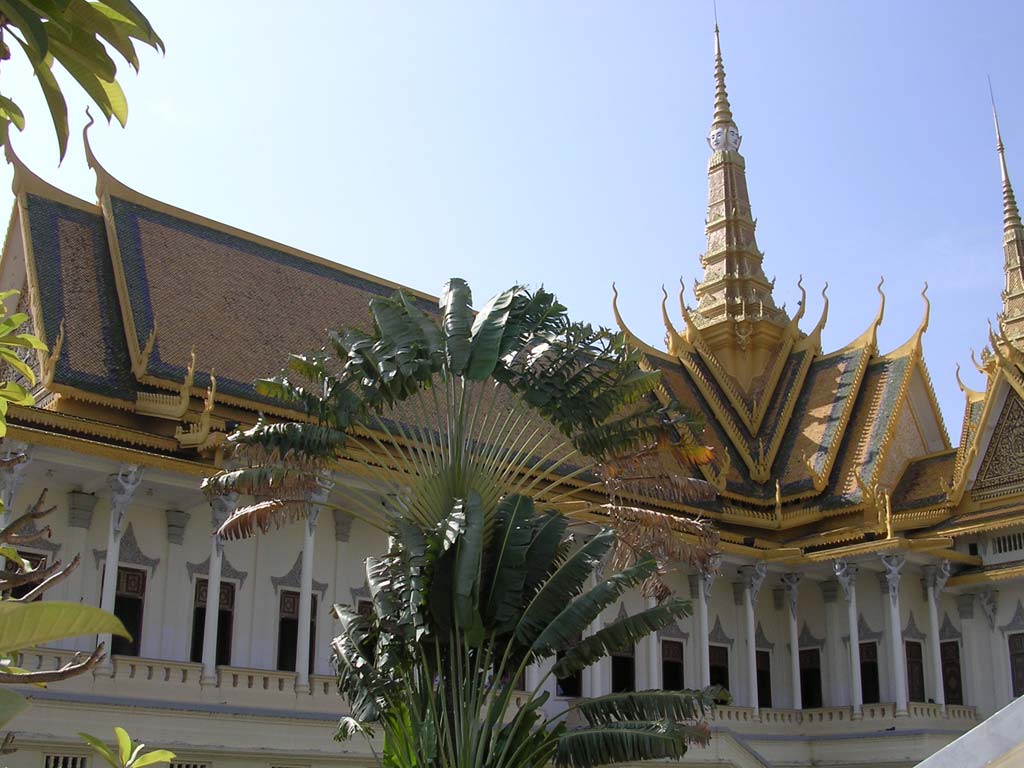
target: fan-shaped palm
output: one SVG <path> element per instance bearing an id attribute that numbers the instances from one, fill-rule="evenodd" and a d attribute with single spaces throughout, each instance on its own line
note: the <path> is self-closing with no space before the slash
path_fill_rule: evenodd
<path id="1" fill-rule="evenodd" d="M 701 493 L 706 486 L 691 478 L 687 463 L 710 460 L 684 415 L 653 398 L 658 375 L 642 370 L 637 356 L 618 334 L 572 321 L 551 293 L 514 287 L 495 296 L 474 316 L 468 285 L 455 278 L 443 292 L 439 322 L 403 294 L 371 301 L 372 332 L 347 329 L 334 334 L 318 354 L 293 356 L 285 375 L 258 383 L 260 393 L 303 414 L 300 421 L 259 424 L 229 441 L 246 466 L 220 473 L 205 483 L 210 492 L 234 490 L 256 497 L 256 502 L 238 511 L 220 530 L 231 539 L 307 514 L 322 472 L 344 463 L 365 479 L 346 487 L 346 511 L 390 534 L 390 552 L 366 563 L 374 610 L 370 617 L 336 606 L 343 633 L 334 641 L 340 688 L 353 709 L 339 730 L 343 738 L 379 726 L 385 733 L 385 765 L 520 768 L 547 764 L 582 766 L 682 755 L 688 743 L 707 738 L 699 718 L 712 701 L 708 692 L 640 692 L 593 699 L 576 707 L 586 725 L 569 731 L 564 712 L 545 717 L 542 679 L 513 714 L 510 680 L 518 680 L 528 665 L 558 658 L 547 675 L 567 676 L 687 614 L 688 603 L 671 598 L 577 640 L 626 590 L 645 585 L 649 594 L 662 566 L 656 554 L 699 559 L 711 544 L 710 531 L 692 519 L 608 503 L 607 483 L 624 496 L 616 466 L 638 467 L 646 454 L 657 458 L 643 473 L 672 474 L 672 488 Z M 581 545 L 567 536 L 568 514 L 610 523 Z M 618 539 L 621 570 L 584 588 Z M 681 464 L 667 466 L 664 445 Z"/>

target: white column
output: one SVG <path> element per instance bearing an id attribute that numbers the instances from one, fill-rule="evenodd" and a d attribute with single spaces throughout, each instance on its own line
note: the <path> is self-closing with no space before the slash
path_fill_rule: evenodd
<path id="1" fill-rule="evenodd" d="M 927 565 L 923 569 L 928 608 L 929 628 L 929 646 L 932 670 L 932 696 L 935 703 L 945 709 L 944 685 L 943 680 L 939 630 L 938 607 L 939 596 L 950 575 L 950 562 L 944 559 L 939 565 Z"/>
<path id="2" fill-rule="evenodd" d="M 662 689 L 660 636 L 658 632 L 652 632 L 645 638 L 647 670 L 647 689 Z M 652 597 L 647 599 L 647 609 L 656 608 L 657 600 Z"/>
<path id="3" fill-rule="evenodd" d="M 304 540 L 302 554 L 296 658 L 296 676 L 295 689 L 297 693 L 306 693 L 310 692 L 309 677 L 310 647 L 310 627 L 312 616 L 312 584 L 316 526 L 321 506 L 326 503 L 334 483 L 327 478 L 319 478 L 317 490 L 311 495 L 310 506 L 304 530 Z"/>
<path id="4" fill-rule="evenodd" d="M 858 612 L 856 594 L 856 578 L 858 571 L 858 566 L 848 563 L 844 560 L 837 560 L 834 564 L 835 574 L 847 601 L 847 618 L 849 637 L 850 669 L 851 673 L 851 704 L 853 711 L 853 719 L 861 719 L 863 711 L 863 696 L 860 661 Z"/>
<path id="5" fill-rule="evenodd" d="M 173 509 L 165 509 L 167 542 L 166 572 L 163 603 L 164 615 L 162 624 L 159 650 L 161 659 L 180 661 L 188 661 L 187 634 L 189 625 L 188 614 L 191 606 L 187 598 L 182 596 L 182 585 L 189 583 L 182 550 L 185 530 L 190 517 L 189 512 Z"/>
<path id="6" fill-rule="evenodd" d="M 233 492 L 216 496 L 211 499 L 211 519 L 213 531 L 207 582 L 207 591 L 202 652 L 202 664 L 201 685 L 216 686 L 218 681 L 216 666 L 217 639 L 219 628 L 219 605 L 224 545 L 224 541 L 217 531 L 236 509 L 238 501 L 238 494 Z"/>
<path id="7" fill-rule="evenodd" d="M 0 509 L 0 530 L 6 527 L 14 518 L 14 502 L 17 491 L 23 479 L 25 470 L 31 458 L 30 449 L 27 443 L 5 439 L 0 442 L 0 461 L 4 462 L 0 473 L 0 501 L 3 505 Z M 0 557 L 0 571 L 5 567 L 5 558 Z"/>
<path id="8" fill-rule="evenodd" d="M 126 520 L 129 504 L 142 479 L 142 469 L 136 465 L 122 464 L 117 474 L 110 476 L 108 483 L 111 489 L 111 507 L 108 532 L 108 538 L 104 569 L 104 576 L 100 606 L 103 610 L 113 613 L 115 603 L 120 542 Z M 98 643 L 104 644 L 107 655 L 103 663 L 95 669 L 97 674 L 112 675 L 111 648 L 111 634 L 98 636 Z"/>
<path id="9" fill-rule="evenodd" d="M 822 660 L 823 692 L 823 703 L 827 706 L 845 706 L 848 696 L 846 685 L 847 677 L 845 673 L 846 657 L 842 645 L 842 622 L 839 611 L 838 598 L 840 589 L 838 580 L 830 579 L 819 584 L 823 596 L 826 632 L 825 637 L 825 652 Z"/>
<path id="10" fill-rule="evenodd" d="M 799 635 L 797 612 L 798 596 L 798 588 L 801 577 L 799 573 L 787 573 L 782 576 L 782 582 L 785 587 L 789 605 L 788 620 L 790 655 L 790 669 L 793 709 L 802 709 L 802 693 L 801 689 Z"/>
<path id="11" fill-rule="evenodd" d="M 755 607 L 758 595 L 766 575 L 766 565 L 762 562 L 751 566 L 743 566 L 739 568 L 743 590 L 742 598 L 744 613 L 744 638 L 746 645 L 747 679 L 747 693 L 749 706 L 753 709 L 755 717 L 759 717 L 756 653 L 756 628 Z"/>
<path id="12" fill-rule="evenodd" d="M 709 638 L 710 629 L 708 617 L 708 603 L 710 599 L 711 591 L 720 563 L 720 555 L 713 555 L 709 560 L 707 568 L 690 577 L 691 594 L 695 595 L 697 604 L 696 615 L 697 622 L 696 633 L 696 641 L 698 652 L 698 659 L 699 687 L 707 688 L 710 684 Z"/>
<path id="13" fill-rule="evenodd" d="M 893 684 L 896 695 L 896 716 L 906 716 L 908 708 L 908 691 L 904 648 L 902 637 L 902 626 L 899 597 L 900 572 L 905 563 L 905 556 L 897 554 L 880 556 L 884 567 L 888 596 L 887 602 L 889 619 L 887 626 L 887 642 L 891 659 L 891 668 Z"/>

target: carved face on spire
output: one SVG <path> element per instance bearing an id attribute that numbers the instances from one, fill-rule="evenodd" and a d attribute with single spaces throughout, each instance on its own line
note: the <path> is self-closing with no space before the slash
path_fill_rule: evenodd
<path id="1" fill-rule="evenodd" d="M 738 151 L 741 141 L 741 137 L 735 125 L 713 125 L 708 136 L 707 140 L 710 147 L 713 151 Z"/>

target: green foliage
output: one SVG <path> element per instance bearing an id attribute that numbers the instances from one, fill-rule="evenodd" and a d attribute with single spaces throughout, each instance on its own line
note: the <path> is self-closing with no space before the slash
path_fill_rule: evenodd
<path id="1" fill-rule="evenodd" d="M 167 750 L 155 750 L 145 753 L 141 752 L 145 747 L 144 743 L 133 744 L 131 738 L 123 728 L 115 727 L 114 730 L 117 742 L 116 750 L 109 747 L 99 739 L 86 733 L 79 733 L 79 737 L 86 743 L 113 768 L 139 768 L 167 763 L 175 759 L 175 754 Z"/>
<path id="2" fill-rule="evenodd" d="M 427 315 L 404 293 L 370 301 L 370 330 L 339 329 L 317 353 L 290 356 L 286 372 L 257 384 L 259 391 L 301 413 L 302 418 L 280 424 L 265 420 L 228 438 L 239 465 L 205 481 L 208 493 L 235 491 L 256 497 L 256 503 L 238 510 L 220 530 L 228 538 L 245 537 L 303 515 L 322 476 L 341 457 L 358 464 L 374 490 L 346 487 L 344 510 L 389 534 L 389 551 L 365 562 L 373 610 L 367 617 L 346 606 L 334 606 L 341 630 L 333 645 L 339 690 L 351 707 L 338 726 L 338 739 L 384 733 L 380 765 L 390 768 L 527 768 L 603 765 L 613 758 L 636 760 L 683 755 L 688 744 L 708 738 L 699 720 L 714 700 L 705 692 L 638 693 L 590 703 L 579 729 L 567 725 L 580 703 L 558 713 L 545 713 L 543 683 L 553 674 L 582 669 L 689 614 L 689 603 L 672 598 L 579 639 L 608 608 L 661 571 L 649 547 L 623 549 L 619 533 L 604 527 L 582 544 L 567 535 L 566 511 L 611 516 L 600 498 L 599 465 L 646 449 L 661 461 L 666 452 L 652 447 L 696 444 L 691 419 L 656 399 L 657 374 L 641 370 L 642 359 L 619 334 L 573 321 L 552 293 L 515 287 L 499 293 L 474 314 L 468 284 L 452 278 L 441 293 L 439 316 Z M 550 671 L 530 691 L 514 693 L 513 685 L 531 664 Z M 614 551 L 625 564 L 605 578 L 595 576 Z M 644 527 L 644 510 L 633 510 L 630 529 Z M 670 450 L 686 464 L 686 450 Z"/>
<path id="3" fill-rule="evenodd" d="M 131 639 L 130 636 L 119 619 L 112 614 L 92 606 L 76 603 L 49 601 L 22 603 L 11 600 L 0 601 L 0 653 L 8 653 L 61 639 L 86 635 L 105 634 L 114 634 Z"/>
<path id="4" fill-rule="evenodd" d="M 20 329 L 29 319 L 28 315 L 23 313 L 7 314 L 6 301 L 19 295 L 19 291 L 13 290 L 0 293 L 0 364 L 5 364 L 16 371 L 31 385 L 35 384 L 35 375 L 30 366 L 24 362 L 18 354 L 18 350 L 45 350 L 46 346 L 35 336 Z M 0 437 L 6 434 L 6 416 L 9 405 L 31 405 L 35 402 L 31 393 L 21 384 L 9 380 L 0 383 Z"/>
<path id="5" fill-rule="evenodd" d="M 56 131 L 61 159 L 65 157 L 69 133 L 67 103 L 53 72 L 54 62 L 61 64 L 109 121 L 113 116 L 122 126 L 126 124 L 128 110 L 126 98 L 116 78 L 117 68 L 109 47 L 137 71 L 139 62 L 135 46 L 136 41 L 163 52 L 163 43 L 146 18 L 130 0 L 0 0 L 0 60 L 11 59 L 11 39 L 15 41 L 32 67 L 43 93 Z M 6 139 L 10 124 L 24 130 L 25 117 L 16 103 L 6 96 L 0 96 L 0 134 Z"/>

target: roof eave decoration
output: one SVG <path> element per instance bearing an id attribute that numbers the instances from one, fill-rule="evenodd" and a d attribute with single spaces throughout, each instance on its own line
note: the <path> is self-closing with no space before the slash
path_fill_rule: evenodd
<path id="1" fill-rule="evenodd" d="M 880 297 L 879 308 L 875 317 L 863 333 L 838 351 L 846 351 L 852 349 L 869 349 L 873 354 L 877 352 L 877 331 L 883 321 L 886 302 L 886 297 L 883 290 L 884 282 L 884 277 L 883 275 L 875 288 Z"/>
<path id="2" fill-rule="evenodd" d="M 157 393 L 141 392 L 137 395 L 136 410 L 138 414 L 173 420 L 181 420 L 185 415 L 191 400 L 191 394 L 194 381 L 196 362 L 196 353 L 193 347 L 190 357 L 190 361 L 184 380 L 176 396 Z M 155 339 L 155 327 L 150 339 Z M 146 346 L 151 349 L 151 343 Z"/>

